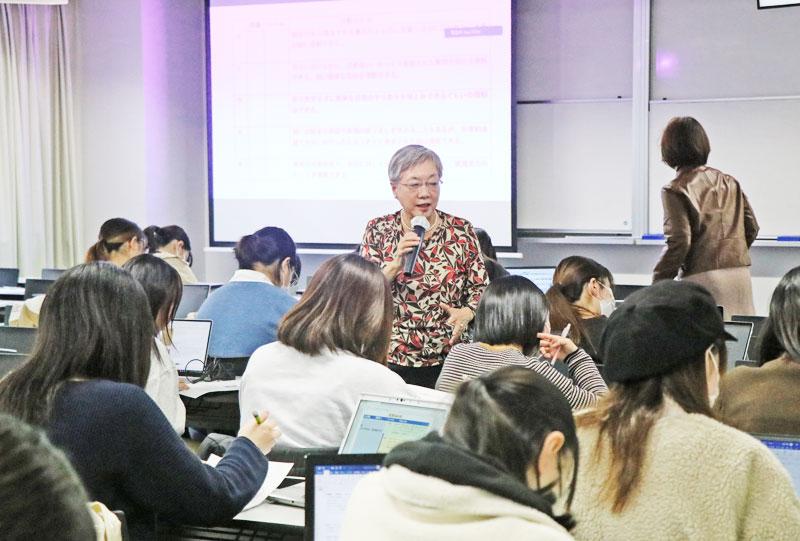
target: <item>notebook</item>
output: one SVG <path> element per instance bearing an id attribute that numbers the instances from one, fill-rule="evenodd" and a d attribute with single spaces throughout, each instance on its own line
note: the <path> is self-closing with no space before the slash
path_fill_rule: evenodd
<path id="1" fill-rule="evenodd" d="M 439 431 L 443 426 L 451 405 L 449 402 L 439 402 L 407 398 L 398 398 L 374 395 L 362 395 L 357 408 L 351 420 L 339 450 L 339 454 L 358 454 L 387 453 L 398 444 L 408 441 L 420 439 L 432 431 Z"/>
<path id="2" fill-rule="evenodd" d="M 555 267 L 507 267 L 506 270 L 512 275 L 517 275 L 525 277 L 531 281 L 545 294 L 552 285 Z"/>
<path id="3" fill-rule="evenodd" d="M 175 319 L 172 324 L 171 343 L 168 347 L 169 354 L 179 373 L 201 373 L 205 366 L 212 324 L 211 320 L 195 320 Z"/>
<path id="4" fill-rule="evenodd" d="M 305 541 L 339 541 L 342 523 L 350 496 L 358 483 L 365 476 L 380 470 L 384 455 L 379 454 L 317 455 L 309 454 L 306 459 L 305 530 Z"/>
<path id="5" fill-rule="evenodd" d="M 800 494 L 800 437 L 792 436 L 780 436 L 753 434 L 756 437 L 769 448 L 787 470 L 792 480 L 796 493 Z"/>

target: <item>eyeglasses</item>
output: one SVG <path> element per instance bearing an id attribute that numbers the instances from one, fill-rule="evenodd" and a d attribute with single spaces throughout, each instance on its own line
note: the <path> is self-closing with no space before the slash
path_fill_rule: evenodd
<path id="1" fill-rule="evenodd" d="M 417 181 L 406 183 L 398 183 L 402 186 L 413 192 L 419 192 L 423 186 L 432 192 L 438 191 L 443 181 L 441 180 L 437 180 L 435 181 L 421 182 Z"/>

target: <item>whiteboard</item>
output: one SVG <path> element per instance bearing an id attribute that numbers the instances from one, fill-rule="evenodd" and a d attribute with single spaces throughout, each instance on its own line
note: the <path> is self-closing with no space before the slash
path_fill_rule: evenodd
<path id="1" fill-rule="evenodd" d="M 592 99 L 601 98 L 630 97 L 632 88 L 633 4 L 632 0 L 517 0 L 515 7 L 516 30 L 514 52 L 515 83 L 518 100 Z"/>
<path id="2" fill-rule="evenodd" d="M 566 231 L 599 232 L 629 232 L 631 228 L 632 186 L 631 101 L 584 103 L 526 104 L 517 106 L 517 191 L 518 229 L 552 229 Z"/>
<path id="3" fill-rule="evenodd" d="M 725 101 L 692 103 L 655 102 L 651 104 L 650 123 L 649 228 L 652 233 L 662 233 L 663 215 L 660 192 L 662 186 L 675 177 L 674 172 L 661 162 L 660 139 L 664 127 L 672 116 L 692 116 L 698 119 L 707 131 L 711 144 L 710 165 L 736 177 L 750 201 L 761 228 L 759 236 L 800 235 L 800 120 L 800 99 L 782 100 Z"/>
<path id="4" fill-rule="evenodd" d="M 800 8 L 758 10 L 756 0 L 654 0 L 652 4 L 651 61 L 651 99 L 678 99 L 796 95 L 800 92 Z"/>

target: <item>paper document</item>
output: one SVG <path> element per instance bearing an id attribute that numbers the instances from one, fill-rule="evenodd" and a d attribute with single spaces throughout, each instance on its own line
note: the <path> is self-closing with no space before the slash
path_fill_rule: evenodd
<path id="1" fill-rule="evenodd" d="M 189 388 L 185 390 L 181 390 L 180 394 L 189 398 L 196 398 L 212 392 L 238 391 L 240 386 L 240 380 L 220 380 L 218 381 L 203 381 L 190 384 Z"/>
<path id="2" fill-rule="evenodd" d="M 262 485 L 253 498 L 244 507 L 242 511 L 250 509 L 264 502 L 267 498 L 283 481 L 287 476 L 294 464 L 290 462 L 281 462 L 269 461 L 269 463 L 267 475 Z M 221 459 L 218 455 L 211 454 L 205 462 L 215 468 Z"/>

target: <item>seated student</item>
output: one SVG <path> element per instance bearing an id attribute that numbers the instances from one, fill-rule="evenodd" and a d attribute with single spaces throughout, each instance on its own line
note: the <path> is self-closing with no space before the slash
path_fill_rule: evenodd
<path id="1" fill-rule="evenodd" d="M 509 275 L 508 271 L 497 261 L 496 251 L 490 237 L 486 231 L 479 228 L 475 228 L 475 234 L 478 240 L 485 266 L 490 282 L 498 278 Z"/>
<path id="2" fill-rule="evenodd" d="M 155 333 L 149 373 L 145 387 L 145 391 L 156 403 L 179 435 L 185 431 L 186 409 L 179 395 L 179 380 L 177 371 L 163 340 L 169 341 L 171 325 L 182 295 L 182 286 L 181 279 L 177 271 L 163 260 L 149 254 L 143 254 L 131 259 L 123 266 L 142 286 L 147 296 L 155 327 Z"/>
<path id="3" fill-rule="evenodd" d="M 386 367 L 391 331 L 393 306 L 388 282 L 378 267 L 355 254 L 346 254 L 329 259 L 320 266 L 298 304 L 285 315 L 278 331 L 278 341 L 261 347 L 252 355 L 242 378 L 240 392 L 240 407 L 242 423 L 247 422 L 254 407 L 268 408 L 283 432 L 281 444 L 292 447 L 339 447 L 362 393 L 393 396 L 435 394 L 435 391 L 406 385 L 402 378 Z"/>
<path id="4" fill-rule="evenodd" d="M 251 499 L 265 478 L 268 464 L 264 454 L 270 451 L 280 433 L 266 411 L 261 412 L 263 424 L 247 423 L 215 469 L 204 464 L 182 441 L 154 402 L 143 391 L 150 365 L 154 325 L 147 298 L 141 286 L 128 272 L 107 263 L 82 264 L 67 271 L 51 287 L 43 306 L 41 323 L 33 353 L 25 363 L 0 381 L 0 410 L 45 429 L 51 442 L 67 454 L 92 499 L 125 512 L 133 540 L 154 538 L 155 519 L 210 525 L 233 517 Z"/>
<path id="5" fill-rule="evenodd" d="M 240 266 L 229 282 L 212 293 L 201 306 L 197 314 L 197 319 L 208 319 L 213 321 L 209 347 L 209 356 L 223 358 L 248 358 L 259 346 L 275 341 L 279 320 L 297 301 L 284 290 L 295 283 L 300 272 L 300 263 L 293 240 L 284 230 L 276 227 L 266 227 L 252 234 L 242 237 L 233 251 Z"/>
<path id="6" fill-rule="evenodd" d="M 112 218 L 102 223 L 98 237 L 98 241 L 87 250 L 85 257 L 86 262 L 107 261 L 121 267 L 129 259 L 144 252 L 146 247 L 146 237 L 138 225 L 131 221 L 123 218 Z M 42 304 L 44 301 L 45 295 L 38 295 L 25 301 L 19 313 L 18 318 L 10 322 L 11 326 L 30 327 L 37 327 Z"/>
<path id="7" fill-rule="evenodd" d="M 788 272 L 781 280 L 772 295 L 769 316 L 762 335 L 761 360 L 762 366 L 758 368 L 739 367 L 724 376 L 720 386 L 720 395 L 715 407 L 720 420 L 741 430 L 753 433 L 783 435 L 800 435 L 800 343 L 800 266 Z"/>
<path id="8" fill-rule="evenodd" d="M 553 508 L 556 502 L 568 512 L 575 487 L 578 447 L 570 406 L 559 391 L 541 375 L 518 367 L 506 367 L 461 384 L 441 435 L 433 433 L 418 441 L 408 442 L 395 447 L 386 457 L 381 471 L 367 476 L 356 487 L 349 501 L 343 522 L 341 539 L 346 541 L 369 540 L 462 541 L 495 539 L 572 540 L 567 530 L 574 524 L 568 514 L 557 516 Z"/>
<path id="9" fill-rule="evenodd" d="M 554 272 L 553 285 L 546 293 L 550 306 L 550 324 L 553 331 L 560 332 L 570 324 L 569 337 L 592 357 L 597 364 L 604 364 L 599 345 L 608 318 L 615 309 L 615 303 L 613 291 L 614 285 L 613 277 L 608 269 L 591 259 L 579 256 L 570 256 L 561 261 Z"/>
<path id="10" fill-rule="evenodd" d="M 800 539 L 800 505 L 788 474 L 771 452 L 755 438 L 712 419 L 711 405 L 718 392 L 719 370 L 726 360 L 724 325 L 713 297 L 701 286 L 688 282 L 663 281 L 631 295 L 610 318 L 602 341 L 607 379 L 614 384 L 596 409 L 578 415 L 576 420 L 580 445 L 580 466 L 573 510 L 578 525 L 573 533 L 577 539 L 698 539 Z"/>
<path id="11" fill-rule="evenodd" d="M 191 268 L 193 259 L 190 240 L 184 229 L 176 225 L 160 227 L 152 225 L 143 230 L 148 240 L 148 252 L 164 260 L 178 272 L 183 284 L 196 284 L 198 280 Z"/>
<path id="12" fill-rule="evenodd" d="M 6 541 L 23 541 L 49 539 L 57 539 L 67 541 L 86 541 L 95 539 L 94 527 L 87 505 L 88 498 L 78 477 L 62 452 L 53 447 L 41 431 L 35 429 L 9 415 L 0 414 L 0 538 Z"/>
<path id="13" fill-rule="evenodd" d="M 474 343 L 462 343 L 454 346 L 445 361 L 436 386 L 437 390 L 454 392 L 464 379 L 477 377 L 486 372 L 508 365 L 514 365 L 534 370 L 544 376 L 561 390 L 574 410 L 594 405 L 597 398 L 608 390 L 591 357 L 567 338 L 546 334 L 549 327 L 547 323 L 548 312 L 545 295 L 529 280 L 520 276 L 507 276 L 492 282 L 485 291 L 476 312 L 474 322 Z M 550 360 L 536 354 L 540 345 L 543 352 L 551 353 L 567 365 L 571 377 L 566 377 L 553 367 Z"/>

